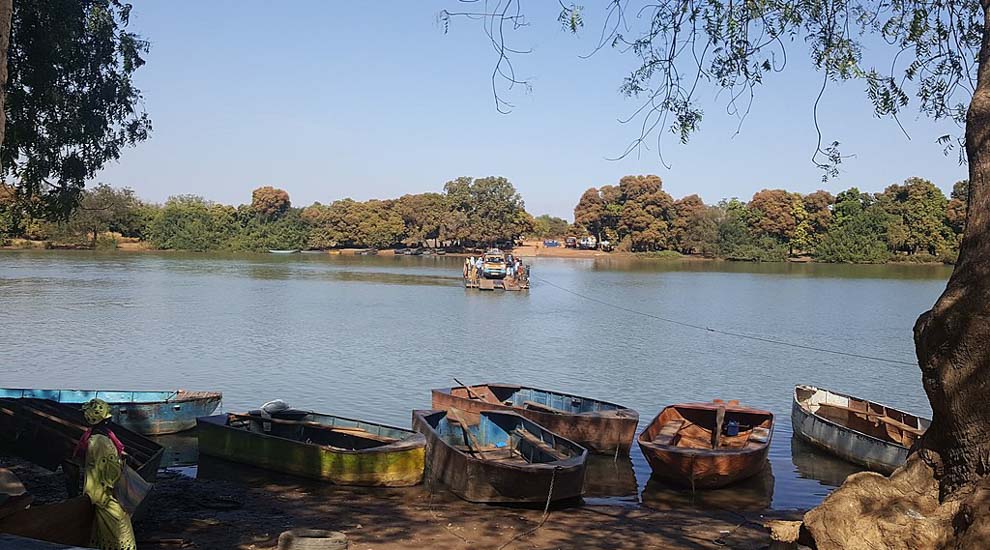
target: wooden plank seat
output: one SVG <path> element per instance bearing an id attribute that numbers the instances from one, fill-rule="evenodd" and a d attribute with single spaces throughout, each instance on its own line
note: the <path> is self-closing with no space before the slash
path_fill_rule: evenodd
<path id="1" fill-rule="evenodd" d="M 512 433 L 520 438 L 556 460 L 565 460 L 570 457 L 568 455 L 553 447 L 530 432 L 520 428 L 516 428 Z"/>
<path id="2" fill-rule="evenodd" d="M 749 436 L 748 441 L 762 444 L 767 442 L 770 437 L 770 430 L 766 428 L 760 427 L 754 427 L 751 431 Z"/>
<path id="3" fill-rule="evenodd" d="M 562 414 L 562 412 L 552 407 L 539 403 L 532 401 L 527 400 L 522 402 L 525 408 L 553 414 Z"/>
<path id="4" fill-rule="evenodd" d="M 671 445 L 678 432 L 683 428 L 686 422 L 681 419 L 667 421 L 653 440 L 653 443 L 660 445 Z"/>
<path id="5" fill-rule="evenodd" d="M 818 408 L 822 407 L 851 412 L 855 414 L 866 416 L 868 418 L 874 418 L 879 421 L 909 433 L 919 436 L 923 435 L 924 431 L 915 427 L 910 426 L 899 421 L 893 419 L 885 415 L 865 410 L 861 410 L 846 406 L 828 403 L 820 403 Z"/>

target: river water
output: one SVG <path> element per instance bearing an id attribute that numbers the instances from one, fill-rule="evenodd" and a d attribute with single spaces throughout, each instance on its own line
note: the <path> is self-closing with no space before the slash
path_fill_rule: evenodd
<path id="1" fill-rule="evenodd" d="M 112 389 L 195 389 L 223 391 L 225 410 L 242 410 L 279 397 L 295 407 L 409 426 L 411 409 L 430 407 L 430 388 L 485 381 L 519 383 L 614 401 L 638 410 L 644 426 L 665 404 L 733 398 L 777 414 L 768 473 L 737 487 L 693 495 L 650 481 L 650 469 L 637 448 L 628 460 L 597 457 L 589 475 L 589 500 L 656 506 L 700 505 L 744 509 L 813 507 L 854 468 L 792 441 L 789 417 L 793 385 L 806 382 L 930 415 L 917 367 L 848 357 L 719 334 L 643 316 L 635 312 L 714 329 L 869 356 L 913 362 L 912 325 L 919 314 L 935 302 L 951 270 L 941 266 L 765 264 L 696 261 L 533 259 L 533 288 L 527 292 L 483 292 L 461 288 L 459 257 L 351 257 L 320 254 L 246 255 L 0 251 L 0 384 L 7 387 L 70 387 Z M 181 435 L 171 439 L 178 453 L 196 439 Z"/>

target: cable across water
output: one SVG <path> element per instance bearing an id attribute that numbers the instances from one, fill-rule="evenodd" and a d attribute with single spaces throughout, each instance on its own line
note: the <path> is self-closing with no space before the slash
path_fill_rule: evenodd
<path id="1" fill-rule="evenodd" d="M 544 278 L 534 276 L 530 278 L 567 293 L 598 304 L 637 315 L 684 327 L 732 337 L 773 344 L 781 346 L 854 358 L 901 365 L 916 366 L 916 363 L 894 359 L 879 357 L 801 344 L 770 338 L 717 329 L 664 317 L 623 306 L 577 292 L 556 284 Z"/>

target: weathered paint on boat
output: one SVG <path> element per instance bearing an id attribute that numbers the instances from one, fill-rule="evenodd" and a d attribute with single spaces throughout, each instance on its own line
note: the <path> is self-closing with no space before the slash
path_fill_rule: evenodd
<path id="1" fill-rule="evenodd" d="M 532 445 L 527 449 L 536 462 L 479 457 L 458 448 L 456 441 L 465 442 L 467 434 L 447 420 L 448 411 L 413 411 L 413 428 L 427 436 L 427 474 L 430 479 L 441 482 L 455 494 L 467 501 L 487 503 L 545 503 L 552 488 L 551 501 L 577 500 L 583 494 L 587 451 L 582 447 L 513 412 L 487 411 L 479 413 L 477 420 L 469 429 L 476 440 L 496 453 L 503 449 L 511 454 L 513 441 L 509 434 L 513 427 L 523 429 L 550 447 L 569 456 L 558 461 Z"/>
<path id="2" fill-rule="evenodd" d="M 179 390 L 169 391 L 119 391 L 56 389 L 28 389 L 6 388 L 0 390 L 0 398 L 27 398 L 46 399 L 66 404 L 79 405 L 95 398 L 103 399 L 111 405 L 113 422 L 139 433 L 147 435 L 169 434 L 191 429 L 196 426 L 196 417 L 212 415 L 222 401 L 222 394 L 218 392 L 203 392 Z"/>
<path id="3" fill-rule="evenodd" d="M 485 410 L 512 411 L 529 419 L 550 431 L 572 441 L 595 453 L 628 455 L 638 425 L 639 415 L 636 411 L 614 403 L 564 393 L 517 385 L 488 383 L 470 387 L 471 392 L 463 387 L 432 389 L 432 408 L 438 410 L 454 408 L 476 414 Z M 556 410 L 552 411 L 533 408 L 526 403 L 541 405 Z M 471 399 L 471 393 L 482 399 Z"/>
<path id="4" fill-rule="evenodd" d="M 686 403 L 669 406 L 662 410 L 639 436 L 638 443 L 655 476 L 666 481 L 685 487 L 698 488 L 714 488 L 723 487 L 758 474 L 765 468 L 773 430 L 773 415 L 768 411 L 739 406 L 737 402 L 725 403 L 719 401 L 710 403 Z M 737 436 L 722 435 L 717 440 L 712 437 L 716 424 L 717 411 L 724 408 L 724 422 L 737 421 L 740 430 Z M 663 431 L 666 425 L 682 422 L 673 433 L 667 432 L 665 438 Z M 707 441 L 721 441 L 717 447 L 703 444 Z M 759 439 L 753 439 L 758 431 Z"/>
<path id="5" fill-rule="evenodd" d="M 43 399 L 24 398 L 18 399 L 0 398 L 0 444 L 5 450 L 52 471 L 56 470 L 66 458 L 71 457 L 77 443 L 88 426 L 79 408 Z M 110 427 L 124 446 L 128 464 L 149 483 L 155 480 L 163 452 L 162 446 L 144 436 L 124 427 L 111 423 Z"/>
<path id="6" fill-rule="evenodd" d="M 906 461 L 910 445 L 930 425 L 930 421 L 880 404 L 807 385 L 797 385 L 794 391 L 791 417 L 794 434 L 802 440 L 848 461 L 882 473 L 889 474 Z M 879 421 L 880 417 L 889 418 L 913 430 L 907 430 Z M 823 409 L 836 411 L 826 413 Z"/>
<path id="7" fill-rule="evenodd" d="M 236 426 L 239 418 L 262 427 L 263 418 L 245 419 L 245 415 L 217 415 L 198 419 L 199 453 L 282 472 L 344 485 L 403 487 L 415 485 L 421 481 L 424 469 L 426 440 L 423 435 L 405 429 L 329 415 L 311 413 L 303 417 L 303 422 L 315 423 L 327 428 L 360 428 L 373 435 L 394 438 L 396 442 L 356 450 L 336 448 L 286 437 L 278 428 L 279 424 L 271 424 L 273 431 L 268 433 L 257 432 Z"/>

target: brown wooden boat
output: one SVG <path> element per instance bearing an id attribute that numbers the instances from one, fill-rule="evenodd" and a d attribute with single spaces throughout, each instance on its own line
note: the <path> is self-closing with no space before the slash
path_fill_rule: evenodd
<path id="1" fill-rule="evenodd" d="M 725 402 L 716 400 L 710 403 L 686 403 L 665 407 L 639 436 L 638 442 L 655 475 L 669 482 L 694 488 L 718 488 L 755 475 L 765 467 L 773 430 L 773 414 L 767 411 L 743 407 L 736 401 Z"/>
<path id="2" fill-rule="evenodd" d="M 413 411 L 413 428 L 427 436 L 427 477 L 433 481 L 439 481 L 461 498 L 472 502 L 493 503 L 524 503 L 545 504 L 549 497 L 552 501 L 577 500 L 583 492 L 587 451 L 575 443 L 552 433 L 543 427 L 513 412 L 485 411 L 475 415 L 454 409 L 448 411 Z"/>
<path id="3" fill-rule="evenodd" d="M 485 410 L 499 410 L 515 412 L 533 421 L 552 432 L 570 440 L 595 453 L 628 454 L 639 420 L 638 412 L 614 403 L 558 392 L 516 385 L 491 383 L 468 387 L 462 386 L 432 390 L 432 408 L 438 410 L 454 408 L 476 414 Z"/>

